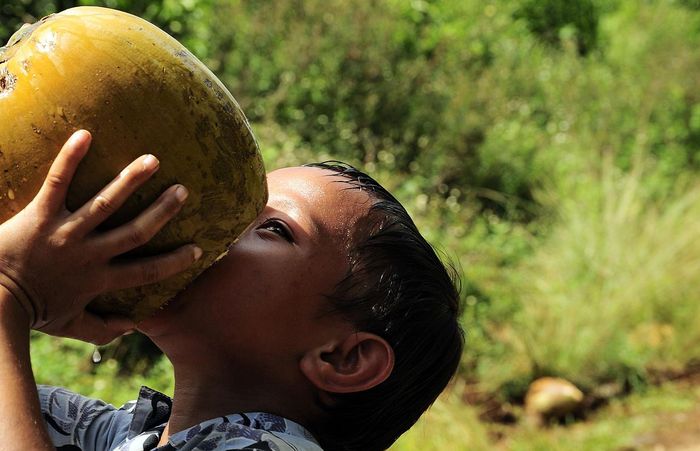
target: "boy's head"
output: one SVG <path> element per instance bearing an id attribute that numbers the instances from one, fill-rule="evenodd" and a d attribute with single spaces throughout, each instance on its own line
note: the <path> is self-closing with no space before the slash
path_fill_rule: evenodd
<path id="1" fill-rule="evenodd" d="M 375 334 L 387 341 L 394 354 L 394 367 L 386 380 L 368 390 L 334 395 L 335 403 L 328 407 L 331 419 L 319 433 L 329 450 L 377 450 L 387 448 L 418 419 L 442 391 L 456 371 L 462 352 L 464 337 L 459 323 L 460 305 L 456 274 L 449 272 L 417 229 L 407 212 L 395 198 L 372 178 L 350 166 L 332 163 L 311 165 L 334 172 L 345 180 L 341 185 L 368 193 L 371 200 L 367 213 L 358 223 L 353 233 L 349 251 L 350 265 L 348 271 L 329 298 L 334 311 L 353 323 L 358 330 Z"/>
<path id="2" fill-rule="evenodd" d="M 438 396 L 456 370 L 464 343 L 459 321 L 459 296 L 451 277 L 397 200 L 373 179 L 351 167 L 340 164 L 317 164 L 306 167 L 277 170 L 268 175 L 270 198 L 265 210 L 222 260 L 197 279 L 164 313 L 140 326 L 169 356 L 177 372 L 196 372 L 206 384 L 231 382 L 236 408 L 282 414 L 309 427 L 327 450 L 384 450 L 417 419 Z"/>

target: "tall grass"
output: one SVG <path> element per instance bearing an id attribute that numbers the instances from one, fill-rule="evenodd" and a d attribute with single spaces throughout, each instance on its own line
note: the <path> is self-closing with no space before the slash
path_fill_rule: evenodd
<path id="1" fill-rule="evenodd" d="M 463 391 L 463 384 L 458 383 L 448 389 L 422 417 L 416 425 L 406 433 L 391 447 L 391 451 L 440 451 L 444 450 L 459 451 L 485 451 L 493 449 L 493 445 L 489 438 L 486 426 L 478 420 L 476 409 L 463 403 L 460 395 Z"/>
<path id="2" fill-rule="evenodd" d="M 557 188 L 540 195 L 541 201 L 558 213 L 552 231 L 533 256 L 512 273 L 513 290 L 522 305 L 511 324 L 503 325 L 497 337 L 509 350 L 510 366 L 501 369 L 496 361 L 484 366 L 486 371 L 497 376 L 488 379 L 497 383 L 548 374 L 562 375 L 588 388 L 601 381 L 632 382 L 645 379 L 650 369 L 680 369 L 685 363 L 697 358 L 700 347 L 700 328 L 695 327 L 700 307 L 700 185 L 680 179 L 670 191 L 658 192 L 654 179 L 658 170 L 646 159 L 640 156 L 631 171 L 618 170 L 607 157 Z"/>

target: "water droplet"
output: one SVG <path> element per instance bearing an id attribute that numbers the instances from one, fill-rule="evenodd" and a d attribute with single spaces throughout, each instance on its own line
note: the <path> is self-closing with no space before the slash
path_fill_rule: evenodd
<path id="1" fill-rule="evenodd" d="M 96 364 L 100 363 L 102 359 L 102 356 L 97 346 L 95 346 L 92 356 L 92 362 Z"/>

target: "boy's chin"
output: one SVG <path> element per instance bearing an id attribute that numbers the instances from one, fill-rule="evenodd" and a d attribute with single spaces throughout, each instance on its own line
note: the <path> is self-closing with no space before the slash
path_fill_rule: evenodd
<path id="1" fill-rule="evenodd" d="M 184 292 L 181 292 L 158 309 L 155 313 L 138 323 L 137 330 L 148 336 L 156 335 L 162 333 L 177 315 L 187 301 L 188 297 L 183 295 Z"/>

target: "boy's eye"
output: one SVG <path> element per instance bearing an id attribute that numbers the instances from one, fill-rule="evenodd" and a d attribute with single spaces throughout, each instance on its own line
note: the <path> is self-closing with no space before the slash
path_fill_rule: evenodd
<path id="1" fill-rule="evenodd" d="M 269 219 L 259 226 L 260 229 L 264 229 L 272 232 L 280 236 L 287 241 L 291 243 L 293 242 L 293 238 L 291 233 L 287 227 L 283 222 L 276 219 Z"/>

